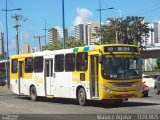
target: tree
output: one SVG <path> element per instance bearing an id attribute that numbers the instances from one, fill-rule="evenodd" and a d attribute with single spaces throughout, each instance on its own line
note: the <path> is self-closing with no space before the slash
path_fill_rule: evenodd
<path id="1" fill-rule="evenodd" d="M 157 62 L 156 60 L 157 64 L 159 70 L 160 68 L 160 58 L 157 58 Z"/>
<path id="2" fill-rule="evenodd" d="M 58 40 L 60 41 L 55 41 L 51 44 L 49 44 L 45 46 L 42 47 L 42 50 L 58 50 L 63 49 L 62 45 L 62 41 Z M 72 39 L 68 39 L 66 42 L 66 48 L 71 48 L 83 46 L 86 45 L 82 42 L 84 41 L 78 40 L 76 41 L 73 37 Z"/>
<path id="3" fill-rule="evenodd" d="M 42 47 L 42 50 L 57 50 L 62 49 L 62 41 L 55 41 L 51 44 L 49 44 L 47 45 Z"/>
<path id="4" fill-rule="evenodd" d="M 129 44 L 133 44 L 141 46 L 143 42 L 143 38 L 145 38 L 145 41 L 148 37 L 148 34 L 150 30 L 148 27 L 148 23 L 146 21 L 145 23 L 144 17 L 130 16 L 129 16 L 125 18 L 109 18 L 109 23 L 107 25 L 103 25 L 101 29 L 102 33 L 102 44 L 111 43 L 116 43 L 116 36 L 117 38 L 118 43 Z M 97 31 L 95 35 L 98 36 L 100 35 L 100 30 L 97 29 Z"/>

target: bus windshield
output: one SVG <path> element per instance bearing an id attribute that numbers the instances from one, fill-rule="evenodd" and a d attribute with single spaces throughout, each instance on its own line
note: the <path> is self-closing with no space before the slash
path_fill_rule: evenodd
<path id="1" fill-rule="evenodd" d="M 102 58 L 102 75 L 104 79 L 105 79 L 121 80 L 136 79 L 141 78 L 142 74 L 141 65 L 141 61 L 140 57 L 128 56 L 128 57 L 124 55 L 123 55 L 120 57 L 104 55 L 103 57 L 102 55 L 103 60 Z"/>

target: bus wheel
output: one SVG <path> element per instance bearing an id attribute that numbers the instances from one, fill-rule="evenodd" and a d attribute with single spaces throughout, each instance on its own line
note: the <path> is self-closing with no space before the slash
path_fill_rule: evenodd
<path id="1" fill-rule="evenodd" d="M 35 86 L 32 86 L 30 90 L 30 94 L 31 98 L 32 101 L 36 101 L 37 99 L 37 92 Z"/>
<path id="2" fill-rule="evenodd" d="M 82 88 L 80 88 L 78 92 L 78 101 L 81 106 L 85 106 L 87 101 L 86 98 L 86 94 L 84 89 Z"/>

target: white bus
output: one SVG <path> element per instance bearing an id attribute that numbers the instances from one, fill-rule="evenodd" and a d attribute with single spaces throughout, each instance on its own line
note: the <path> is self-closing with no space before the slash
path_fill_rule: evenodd
<path id="1" fill-rule="evenodd" d="M 39 96 L 49 97 L 68 98 L 73 98 L 78 100 L 80 105 L 85 105 L 87 100 L 112 100 L 116 103 L 121 103 L 123 99 L 141 97 L 142 93 L 141 85 L 142 83 L 142 79 L 140 54 L 139 50 L 137 46 L 119 44 L 117 45 L 103 45 L 89 46 L 69 49 L 52 51 L 46 51 L 28 54 L 16 55 L 10 57 L 10 87 L 13 92 L 19 95 L 26 95 L 31 96 L 31 99 L 35 101 Z M 113 67 L 117 67 L 116 72 L 113 72 Z"/>

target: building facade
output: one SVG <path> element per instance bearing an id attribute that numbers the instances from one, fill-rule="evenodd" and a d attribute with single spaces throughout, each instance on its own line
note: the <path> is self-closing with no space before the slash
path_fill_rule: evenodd
<path id="1" fill-rule="evenodd" d="M 155 23 L 154 21 L 154 42 L 156 43 L 160 43 L 160 21 L 156 21 Z"/>
<path id="2" fill-rule="evenodd" d="M 143 42 L 144 42 L 143 45 L 146 46 L 154 45 L 155 41 L 154 35 L 155 37 L 154 33 L 155 35 L 154 30 L 154 24 L 148 24 L 148 27 L 150 30 L 148 34 L 148 37 L 142 36 Z"/>
<path id="3" fill-rule="evenodd" d="M 93 22 L 79 24 L 75 26 L 74 27 L 74 33 L 76 40 L 81 40 L 85 43 L 84 44 L 88 45 L 92 45 L 96 43 L 97 41 L 98 43 L 99 37 L 98 37 L 94 35 L 96 32 L 97 27 L 99 30 L 99 21 L 91 21 Z"/>
<path id="4" fill-rule="evenodd" d="M 58 32 L 56 28 L 52 28 L 48 30 L 48 36 L 49 44 L 52 44 L 52 42 L 58 40 Z"/>
<path id="5" fill-rule="evenodd" d="M 89 42 L 88 40 L 89 45 L 93 45 L 94 44 L 100 40 L 100 37 L 95 36 L 96 32 L 96 30 L 100 28 L 99 25 L 100 27 L 100 22 L 98 21 L 92 21 L 89 26 L 88 29 L 89 27 L 88 31 L 88 35 L 89 39 L 88 37 Z"/>
<path id="6" fill-rule="evenodd" d="M 149 24 L 149 29 L 150 29 L 149 33 L 148 44 L 154 44 L 155 43 L 154 38 L 154 24 Z"/>
<path id="7" fill-rule="evenodd" d="M 52 44 L 53 41 L 62 40 L 63 36 L 63 29 L 61 27 L 57 26 L 54 28 L 52 28 L 48 30 L 48 36 L 49 44 Z M 67 40 L 68 36 L 68 29 L 65 29 L 65 37 Z"/>
<path id="8" fill-rule="evenodd" d="M 74 26 L 74 35 L 76 40 L 84 40 L 84 31 L 83 26 L 85 25 L 81 24 L 77 24 L 79 25 Z"/>

